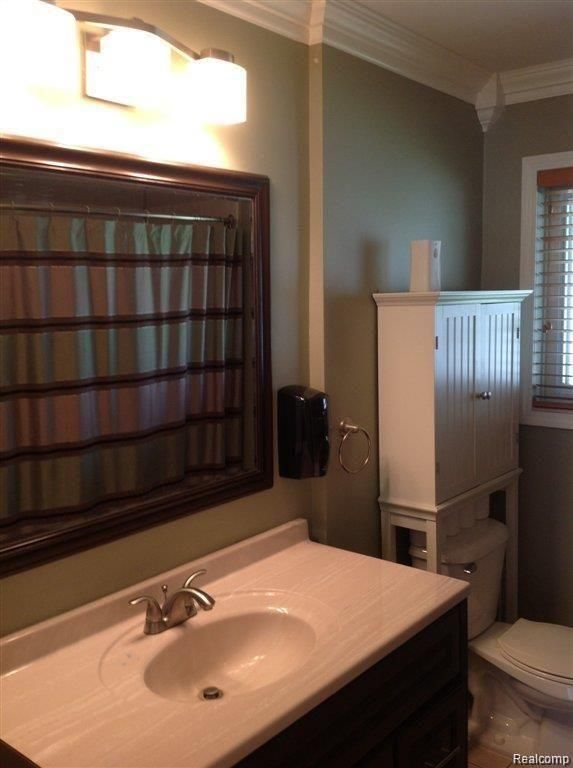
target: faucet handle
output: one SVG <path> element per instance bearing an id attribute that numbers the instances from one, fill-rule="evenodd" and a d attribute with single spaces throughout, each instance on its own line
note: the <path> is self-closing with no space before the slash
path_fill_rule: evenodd
<path id="1" fill-rule="evenodd" d="M 153 621 L 159 621 L 162 617 L 162 611 L 156 599 L 147 595 L 143 595 L 133 599 L 129 600 L 129 605 L 134 606 L 144 602 L 148 604 L 146 616 L 147 619 Z"/>
<path id="2" fill-rule="evenodd" d="M 185 581 L 183 585 L 183 588 L 189 588 L 194 579 L 208 572 L 207 571 L 206 569 L 199 569 L 190 575 Z"/>

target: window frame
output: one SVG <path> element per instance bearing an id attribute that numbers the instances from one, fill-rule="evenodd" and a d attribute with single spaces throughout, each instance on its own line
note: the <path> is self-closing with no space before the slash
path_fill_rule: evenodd
<path id="1" fill-rule="evenodd" d="M 534 409 L 532 405 L 532 358 L 534 314 L 533 309 L 534 303 L 533 299 L 536 247 L 537 203 L 537 172 L 573 165 L 573 150 L 564 152 L 522 157 L 521 231 L 520 274 L 520 288 L 532 290 L 532 295 L 523 303 L 522 314 L 521 385 L 521 396 L 520 423 L 525 425 L 565 429 L 573 429 L 573 411 L 564 411 Z"/>

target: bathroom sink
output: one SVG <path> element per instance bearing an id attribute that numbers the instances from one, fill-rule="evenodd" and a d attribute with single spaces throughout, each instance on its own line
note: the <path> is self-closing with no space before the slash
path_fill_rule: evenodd
<path id="1" fill-rule="evenodd" d="M 100 665 L 100 675 L 104 685 L 120 695 L 130 696 L 143 684 L 152 694 L 173 701 L 206 704 L 205 689 L 218 689 L 211 694 L 216 698 L 249 694 L 298 673 L 311 656 L 318 641 L 337 627 L 336 616 L 332 609 L 319 601 L 291 592 L 250 591 L 216 596 L 216 605 L 212 611 L 199 614 L 187 622 L 157 636 L 143 636 L 141 621 L 107 650 Z"/>
<path id="2" fill-rule="evenodd" d="M 306 520 L 296 520 L 161 574 L 0 641 L 2 706 L 0 713 L 2 740 L 44 768 L 230 768 L 337 692 L 460 602 L 469 590 L 465 582 L 310 542 Z M 208 570 L 200 585 L 216 600 L 212 610 L 201 610 L 188 620 L 156 634 L 144 634 L 146 603 L 128 605 L 136 596 L 149 595 L 159 599 L 164 583 L 172 595 L 196 570 Z M 207 687 L 222 690 L 221 698 L 204 698 Z"/>

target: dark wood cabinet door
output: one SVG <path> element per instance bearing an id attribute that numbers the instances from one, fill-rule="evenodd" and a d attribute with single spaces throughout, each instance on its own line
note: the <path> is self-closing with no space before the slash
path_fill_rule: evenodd
<path id="1" fill-rule="evenodd" d="M 467 768 L 467 715 L 465 701 L 467 694 L 463 688 L 459 688 L 447 697 L 433 702 L 418 713 L 405 725 L 400 730 L 397 735 L 396 756 L 396 768 Z"/>
<path id="2" fill-rule="evenodd" d="M 467 685 L 466 658 L 467 654 L 466 607 L 462 602 L 336 693 L 237 764 L 241 768 L 355 768 L 395 768 L 399 765 L 405 768 L 415 768 L 414 763 L 399 763 L 395 748 L 398 743 L 402 727 L 408 729 L 427 708 L 434 712 L 440 707 L 443 696 L 449 697 L 454 689 L 463 693 L 457 701 L 463 720 L 467 714 Z M 409 738 L 420 735 L 415 726 Z"/>
<path id="3" fill-rule="evenodd" d="M 395 768 L 395 751 L 394 746 L 395 742 L 395 738 L 389 738 L 370 752 L 352 767 L 355 768 Z"/>

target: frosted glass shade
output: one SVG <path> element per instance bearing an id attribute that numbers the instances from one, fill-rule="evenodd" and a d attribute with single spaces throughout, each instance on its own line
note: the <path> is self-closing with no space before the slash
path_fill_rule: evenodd
<path id="1" fill-rule="evenodd" d="M 241 123 L 246 121 L 246 70 L 236 64 L 213 57 L 205 57 L 189 63 L 191 86 L 191 98 L 194 111 L 202 122 L 221 125 Z"/>
<path id="2" fill-rule="evenodd" d="M 171 49 L 168 43 L 155 35 L 141 30 L 126 28 L 116 28 L 100 39 L 100 53 L 89 51 L 86 61 L 86 93 L 90 96 L 126 105 L 149 108 L 155 107 L 162 103 L 170 74 L 171 64 Z"/>
<path id="3" fill-rule="evenodd" d="M 78 95 L 80 86 L 80 76 L 78 35 L 75 18 L 70 12 L 40 0 L 0 0 L 0 70 L 3 74 L 3 87 L 14 91 L 31 90 L 49 95 L 54 93 Z"/>

